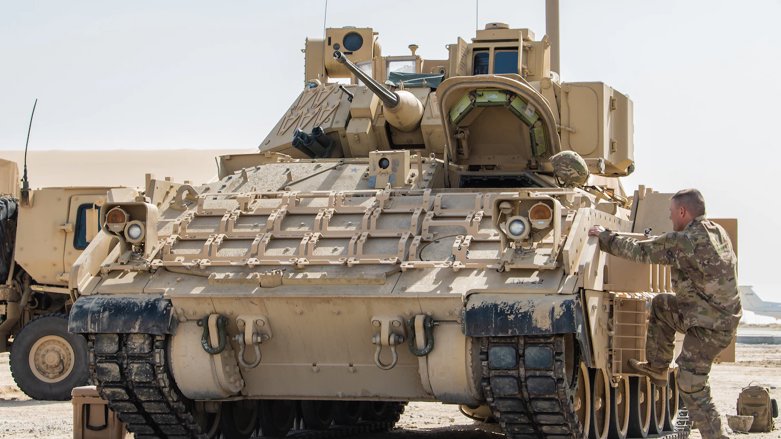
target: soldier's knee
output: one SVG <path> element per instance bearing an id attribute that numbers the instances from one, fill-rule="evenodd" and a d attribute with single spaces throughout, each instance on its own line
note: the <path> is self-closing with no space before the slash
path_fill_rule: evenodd
<path id="1" fill-rule="evenodd" d="M 679 370 L 678 385 L 680 391 L 687 394 L 691 394 L 698 393 L 706 389 L 708 380 L 707 375 L 700 375 L 688 370 Z"/>
<path id="2" fill-rule="evenodd" d="M 654 296 L 652 300 L 652 309 L 657 310 L 665 310 L 669 309 L 671 304 L 670 301 L 676 298 L 671 294 L 659 294 Z"/>
<path id="3" fill-rule="evenodd" d="M 673 306 L 672 301 L 676 299 L 673 295 L 669 294 L 658 294 L 652 299 L 651 306 L 651 314 L 653 317 L 662 316 L 668 314 L 672 310 Z"/>

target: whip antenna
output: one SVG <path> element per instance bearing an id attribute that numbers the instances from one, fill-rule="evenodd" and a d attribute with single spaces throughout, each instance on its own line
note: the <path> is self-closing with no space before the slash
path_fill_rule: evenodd
<path id="1" fill-rule="evenodd" d="M 325 0 L 324 14 L 323 25 L 323 38 L 325 41 L 326 35 L 327 18 L 328 4 L 328 0 Z"/>
<path id="2" fill-rule="evenodd" d="M 23 205 L 29 205 L 29 200 L 30 188 L 28 179 L 27 162 L 27 155 L 31 130 L 31 128 L 38 99 L 36 97 L 29 122 L 27 136 L 25 146 L 24 158 L 23 173 L 21 193 L 21 200 Z"/>
<path id="3" fill-rule="evenodd" d="M 479 30 L 479 20 L 478 22 L 479 14 L 479 0 L 476 0 L 475 2 L 476 6 L 475 11 L 475 30 Z"/>

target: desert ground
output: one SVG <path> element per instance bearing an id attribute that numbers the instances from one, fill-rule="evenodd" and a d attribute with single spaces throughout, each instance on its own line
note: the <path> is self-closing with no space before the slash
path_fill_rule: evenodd
<path id="1" fill-rule="evenodd" d="M 0 438 L 52 438 L 63 439 L 72 437 L 72 407 L 70 402 L 32 401 L 16 387 L 10 374 L 8 353 L 2 353 L 0 357 Z M 755 382 L 771 387 L 771 395 L 781 401 L 781 345 L 758 345 L 738 344 L 736 352 L 737 362 L 714 365 L 711 380 L 715 401 L 722 414 L 734 414 L 736 401 L 741 388 Z M 478 424 L 460 414 L 457 407 L 433 403 L 411 403 L 396 428 L 390 432 L 367 436 L 373 439 L 495 439 L 503 437 L 494 426 Z M 781 431 L 777 430 L 770 433 L 758 433 L 734 435 L 748 439 L 781 438 Z M 699 433 L 695 431 L 689 436 L 693 439 L 700 439 Z"/>

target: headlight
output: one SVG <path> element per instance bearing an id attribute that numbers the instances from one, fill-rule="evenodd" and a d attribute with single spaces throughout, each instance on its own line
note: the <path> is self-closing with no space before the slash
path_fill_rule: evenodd
<path id="1" fill-rule="evenodd" d="M 106 214 L 106 228 L 110 231 L 114 233 L 121 233 L 125 228 L 126 224 L 128 220 L 128 214 L 122 209 L 118 207 L 115 207 Z"/>
<path id="2" fill-rule="evenodd" d="M 529 218 L 532 228 L 537 229 L 542 229 L 547 228 L 550 224 L 552 220 L 553 216 L 553 211 L 550 206 L 544 203 L 540 202 L 531 207 L 529 211 Z"/>
<path id="3" fill-rule="evenodd" d="M 139 243 L 143 240 L 144 236 L 144 225 L 139 221 L 131 221 L 127 226 L 125 230 L 125 236 L 128 241 L 132 243 Z"/>
<path id="4" fill-rule="evenodd" d="M 506 223 L 506 230 L 508 237 L 514 240 L 521 240 L 527 237 L 530 231 L 529 222 L 527 218 L 519 216 L 515 216 L 508 219 Z"/>
<path id="5" fill-rule="evenodd" d="M 508 226 L 508 230 L 511 235 L 518 236 L 522 235 L 526 230 L 526 226 L 523 221 L 517 219 L 510 222 Z"/>

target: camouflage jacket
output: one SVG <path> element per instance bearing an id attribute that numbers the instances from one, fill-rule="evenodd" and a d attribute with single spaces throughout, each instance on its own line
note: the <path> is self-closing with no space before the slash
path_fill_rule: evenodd
<path id="1" fill-rule="evenodd" d="M 736 259 L 730 240 L 722 227 L 700 215 L 696 218 L 681 232 L 670 232 L 663 235 L 642 241 L 619 235 L 608 230 L 599 235 L 600 248 L 608 253 L 640 263 L 671 265 L 672 286 L 678 298 L 679 310 L 684 323 L 688 327 L 696 326 L 719 330 L 735 330 L 742 314 L 742 310 L 737 285 Z"/>

